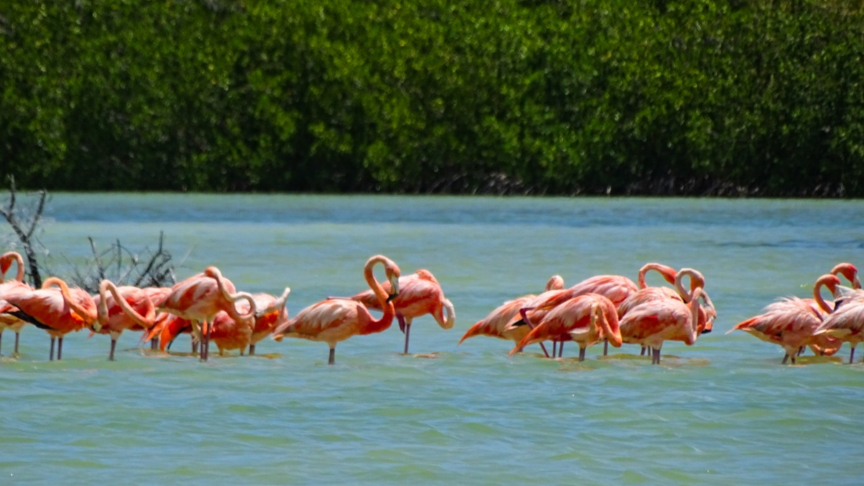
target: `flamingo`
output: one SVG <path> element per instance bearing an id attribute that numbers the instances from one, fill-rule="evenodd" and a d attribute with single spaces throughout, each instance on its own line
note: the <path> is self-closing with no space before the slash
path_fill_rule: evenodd
<path id="1" fill-rule="evenodd" d="M 696 288 L 702 288 L 700 297 L 705 303 L 704 307 L 700 304 L 699 334 L 710 333 L 713 328 L 713 322 L 716 318 L 716 311 L 710 298 L 704 290 L 705 279 L 701 272 L 691 268 L 683 268 L 674 275 L 673 288 L 663 287 L 646 287 L 641 289 L 618 306 L 618 313 L 619 319 L 623 318 L 629 311 L 639 306 L 652 301 L 670 299 L 684 303 L 688 303 Z M 683 278 L 690 278 L 690 293 L 684 288 Z M 640 355 L 644 355 L 647 349 L 650 355 L 651 349 L 643 345 Z M 625 334 L 624 339 L 626 344 L 632 342 Z"/>
<path id="2" fill-rule="evenodd" d="M 281 296 L 276 298 L 268 294 L 262 293 L 253 295 L 256 301 L 256 305 L 260 310 L 256 315 L 249 346 L 249 355 L 255 355 L 256 344 L 267 336 L 272 334 L 275 328 L 287 322 L 288 320 L 288 312 L 286 306 L 287 299 L 290 292 L 290 288 L 286 287 Z"/>
<path id="3" fill-rule="evenodd" d="M 97 319 L 98 325 L 94 324 L 93 329 L 95 333 L 104 334 L 109 334 L 111 338 L 111 345 L 109 359 L 113 362 L 117 340 L 124 330 L 131 329 L 138 326 L 146 330 L 154 326 L 156 318 L 155 308 L 147 291 L 131 286 L 122 286 L 118 288 L 108 280 L 103 280 L 99 287 L 99 295 L 94 299 L 98 310 Z"/>
<path id="4" fill-rule="evenodd" d="M 77 331 L 92 325 L 97 321 L 97 314 L 96 305 L 92 297 L 85 291 L 79 288 L 69 288 L 64 281 L 56 277 L 50 277 L 44 281 L 41 289 L 18 288 L 6 294 L 3 298 L 11 305 L 20 310 L 19 316 L 45 330 L 51 337 L 51 346 L 49 360 L 53 361 L 55 341 L 57 339 L 57 359 L 62 360 L 62 349 L 63 337 L 70 332 Z"/>
<path id="5" fill-rule="evenodd" d="M 411 275 L 400 277 L 399 286 L 399 296 L 392 300 L 394 306 L 399 327 L 405 336 L 404 349 L 404 354 L 408 354 L 411 324 L 414 318 L 430 313 L 442 329 L 451 329 L 455 321 L 455 310 L 453 304 L 446 298 L 440 285 L 432 273 L 425 269 L 420 269 Z M 362 303 L 369 309 L 382 310 L 379 302 L 373 290 L 367 290 L 349 298 Z M 383 282 L 382 286 L 386 293 L 390 291 L 389 282 Z"/>
<path id="6" fill-rule="evenodd" d="M 737 330 L 747 332 L 764 341 L 780 345 L 787 352 L 782 361 L 784 365 L 791 357 L 791 363 L 795 364 L 796 357 L 801 347 L 816 341 L 817 332 L 823 323 L 824 315 L 831 312 L 831 308 L 822 297 L 820 291 L 822 286 L 827 287 L 832 293 L 836 293 L 840 281 L 834 274 L 826 274 L 817 279 L 813 292 L 816 307 L 807 299 L 792 297 L 768 305 L 761 314 L 736 324 L 727 334 Z"/>
<path id="7" fill-rule="evenodd" d="M 521 308 L 525 307 L 537 295 L 526 295 L 506 302 L 494 310 L 483 319 L 471 326 L 462 337 L 458 344 L 471 337 L 482 335 L 512 340 L 516 343 L 520 342 L 531 329 L 527 326 L 519 326 L 508 331 L 504 329 L 512 318 L 518 315 Z M 558 275 L 553 275 L 547 282 L 545 290 L 562 290 L 564 286 L 564 279 Z"/>
<path id="8" fill-rule="evenodd" d="M 226 311 L 233 319 L 241 321 L 247 321 L 253 317 L 256 311 L 254 298 L 246 292 L 237 292 L 232 282 L 223 277 L 218 268 L 212 266 L 205 269 L 204 273 L 195 275 L 174 285 L 171 292 L 161 304 L 158 309 L 191 321 L 197 324 L 193 332 L 201 337 L 201 361 L 207 361 L 209 352 L 209 333 L 212 328 L 208 325 L 219 311 Z M 249 302 L 248 314 L 239 314 L 235 307 L 236 302 L 244 299 Z"/>
<path id="9" fill-rule="evenodd" d="M 826 316 L 816 332 L 816 336 L 828 336 L 843 342 L 849 342 L 851 348 L 849 360 L 850 365 L 854 362 L 854 354 L 857 344 L 864 341 L 864 293 L 860 289 L 860 281 L 858 281 L 857 272 L 851 264 L 845 263 L 832 269 L 832 273 L 839 267 L 844 266 L 851 267 L 854 272 L 851 276 L 841 271 L 852 283 L 855 292 L 851 294 L 844 294 L 841 299 L 836 299 L 833 312 Z M 820 309 L 827 311 L 827 305 L 824 301 L 816 300 Z"/>
<path id="10" fill-rule="evenodd" d="M 3 301 L 3 295 L 15 289 L 31 289 L 24 281 L 24 262 L 22 257 L 18 252 L 11 251 L 3 254 L 0 258 L 0 344 L 2 344 L 2 334 L 5 329 L 11 329 L 15 334 L 14 355 L 18 354 L 20 331 L 27 322 L 7 312 L 8 311 L 14 312 L 18 310 Z M 12 262 L 17 262 L 17 272 L 16 276 L 13 280 L 5 281 L 5 275 L 11 266 Z"/>
<path id="11" fill-rule="evenodd" d="M 520 316 L 513 317 L 508 323 L 504 330 L 510 331 L 526 323 L 531 327 L 538 322 L 542 321 L 545 315 L 559 305 L 577 296 L 594 293 L 607 297 L 617 307 L 628 297 L 639 290 L 638 285 L 626 277 L 615 275 L 599 275 L 584 280 L 569 289 L 548 291 L 541 294 L 520 310 Z M 640 279 L 644 285 L 644 273 L 651 269 L 663 272 L 661 264 L 650 264 L 643 267 L 644 271 L 640 270 Z M 563 340 L 557 352 L 560 358 L 563 351 Z M 556 357 L 555 342 L 553 342 L 553 358 Z M 604 356 L 608 351 L 608 346 L 604 346 Z"/>
<path id="12" fill-rule="evenodd" d="M 382 255 L 377 255 L 370 258 L 364 266 L 364 278 L 377 297 L 383 310 L 382 318 L 375 320 L 362 303 L 349 299 L 330 298 L 307 307 L 291 320 L 275 329 L 273 335 L 274 340 L 281 342 L 284 337 L 291 337 L 326 342 L 330 349 L 328 364 L 333 365 L 335 361 L 335 347 L 337 343 L 356 335 L 364 335 L 382 332 L 391 326 L 395 311 L 392 301 L 398 296 L 400 271 L 397 265 L 390 259 Z M 378 262 L 384 266 L 386 277 L 389 282 L 392 293 L 388 294 L 375 278 L 372 269 Z"/>
<path id="13" fill-rule="evenodd" d="M 688 345 L 694 344 L 698 336 L 698 329 L 700 318 L 700 303 L 702 288 L 698 286 L 692 295 L 688 295 L 686 299 L 690 304 L 672 298 L 656 299 L 648 301 L 627 311 L 620 322 L 621 338 L 627 342 L 649 345 L 652 349 L 652 364 L 659 364 L 662 345 L 665 340 L 678 340 L 683 341 Z"/>
<path id="14" fill-rule="evenodd" d="M 544 315 L 543 319 L 510 351 L 511 356 L 527 345 L 549 339 L 560 341 L 572 340 L 578 342 L 580 347 L 579 361 L 584 361 L 586 347 L 604 338 L 608 340 L 616 347 L 620 347 L 622 343 L 616 307 L 612 301 L 600 294 L 588 293 L 573 298 L 559 305 Z"/>
<path id="15" fill-rule="evenodd" d="M 247 322 L 240 322 L 235 320 L 224 311 L 219 312 L 214 319 L 211 338 L 219 350 L 219 354 L 223 355 L 225 350 L 239 349 L 242 356 L 248 346 L 250 355 L 254 354 L 255 343 L 272 333 L 276 325 L 287 322 L 287 311 L 285 307 L 285 303 L 290 292 L 290 288 L 286 288 L 283 294 L 278 299 L 271 295 L 263 293 L 253 295 L 257 308 L 262 310 L 256 312 L 252 326 Z M 241 302 L 240 307 L 241 312 L 245 310 L 246 302 Z"/>

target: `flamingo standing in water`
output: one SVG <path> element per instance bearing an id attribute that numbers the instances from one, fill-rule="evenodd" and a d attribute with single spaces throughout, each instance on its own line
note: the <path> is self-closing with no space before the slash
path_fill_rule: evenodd
<path id="1" fill-rule="evenodd" d="M 287 299 L 291 289 L 286 287 L 283 293 L 279 298 L 263 293 L 253 295 L 256 301 L 256 306 L 260 309 L 256 315 L 249 346 L 249 355 L 255 355 L 256 344 L 267 336 L 271 335 L 276 328 L 288 321 L 288 312 L 286 306 Z"/>
<path id="2" fill-rule="evenodd" d="M 251 325 L 247 322 L 236 321 L 223 311 L 217 314 L 213 322 L 213 329 L 211 338 L 218 348 L 219 354 L 223 355 L 224 351 L 238 349 L 241 355 L 245 354 L 245 350 L 248 346 L 250 355 L 254 354 L 255 344 L 272 332 L 276 325 L 287 322 L 287 311 L 285 307 L 285 303 L 290 292 L 290 288 L 286 288 L 283 294 L 278 299 L 271 295 L 263 293 L 253 295 L 257 308 L 262 309 L 257 312 Z M 240 304 L 240 312 L 245 311 L 246 302 Z"/>
<path id="3" fill-rule="evenodd" d="M 698 337 L 698 330 L 700 318 L 700 306 L 699 302 L 702 292 L 702 288 L 696 288 L 695 292 L 688 297 L 689 304 L 670 298 L 649 301 L 628 311 L 620 321 L 621 337 L 627 336 L 631 342 L 647 345 L 652 348 L 652 364 L 659 364 L 662 345 L 665 340 L 679 340 L 688 345 L 694 344 Z"/>
<path id="4" fill-rule="evenodd" d="M 676 273 L 672 268 L 656 263 L 650 263 L 645 265 L 640 269 L 638 277 L 638 285 L 627 277 L 615 275 L 601 275 L 588 278 L 566 290 L 544 292 L 519 311 L 521 318 L 517 317 L 511 318 L 505 329 L 512 330 L 521 325 L 526 324 L 530 326 L 543 320 L 545 315 L 559 305 L 577 296 L 593 293 L 605 296 L 617 307 L 631 295 L 637 292 L 641 286 L 646 286 L 645 276 L 648 271 L 653 270 L 660 272 L 664 279 L 673 283 Z M 557 350 L 557 357 L 563 356 L 563 340 Z M 553 340 L 553 358 L 556 357 L 556 344 Z M 608 344 L 604 343 L 604 355 L 608 355 Z"/>
<path id="5" fill-rule="evenodd" d="M 458 344 L 471 337 L 482 335 L 511 340 L 518 344 L 531 329 L 527 326 L 518 326 L 508 331 L 506 328 L 511 319 L 519 315 L 520 309 L 527 306 L 537 295 L 526 295 L 506 302 L 494 310 L 483 319 L 479 321 L 469 328 L 460 340 Z M 545 291 L 560 290 L 564 289 L 564 279 L 558 275 L 554 275 L 547 282 Z M 544 353 L 548 356 L 544 346 Z"/>
<path id="6" fill-rule="evenodd" d="M 713 322 L 716 317 L 716 311 L 710 298 L 704 289 L 705 279 L 701 273 L 691 268 L 683 268 L 674 274 L 673 288 L 663 287 L 643 287 L 618 306 L 618 315 L 620 320 L 631 310 L 644 304 L 658 300 L 670 299 L 687 304 L 697 288 L 701 288 L 700 299 L 706 303 L 703 307 L 700 303 L 700 315 L 698 329 L 698 334 L 709 333 L 713 328 Z M 622 336 L 625 343 L 632 343 L 637 342 L 625 332 Z M 685 289 L 683 283 L 683 278 L 690 278 L 690 292 Z M 651 347 L 643 345 L 640 355 L 644 355 L 647 350 L 651 354 Z"/>
<path id="7" fill-rule="evenodd" d="M 599 294 L 590 293 L 575 297 L 559 305 L 544 315 L 543 319 L 510 351 L 511 356 L 527 345 L 549 339 L 560 341 L 572 340 L 578 342 L 580 347 L 579 361 L 584 361 L 586 347 L 603 339 L 607 339 L 616 347 L 620 347 L 622 342 L 616 308 L 613 302 L 604 296 Z"/>
<path id="8" fill-rule="evenodd" d="M 97 318 L 98 324 L 93 326 L 94 332 L 101 334 L 109 334 L 111 338 L 111 346 L 108 359 L 113 362 L 117 340 L 124 330 L 131 329 L 138 326 L 146 331 L 155 325 L 156 312 L 150 296 L 145 290 L 131 286 L 116 287 L 113 283 L 104 279 L 99 285 L 99 294 L 94 300 L 97 306 L 98 312 Z"/>
<path id="9" fill-rule="evenodd" d="M 11 329 L 15 334 L 15 341 L 13 354 L 18 355 L 20 331 L 27 322 L 9 313 L 19 310 L 8 304 L 3 299 L 3 295 L 16 289 L 31 289 L 23 280 L 25 271 L 23 259 L 21 255 L 14 251 L 10 251 L 3 254 L 0 258 L 0 344 L 2 344 L 2 334 L 5 329 Z M 17 272 L 16 276 L 13 280 L 5 281 L 5 275 L 11 266 L 12 262 L 17 262 Z"/>
<path id="10" fill-rule="evenodd" d="M 794 297 L 770 304 L 765 308 L 763 313 L 735 325 L 727 334 L 737 330 L 747 332 L 764 341 L 780 345 L 786 352 L 782 362 L 784 364 L 790 360 L 794 365 L 800 348 L 818 340 L 817 332 L 822 324 L 825 315 L 831 312 L 831 308 L 821 296 L 821 286 L 827 287 L 832 294 L 836 294 L 840 281 L 834 274 L 826 274 L 817 279 L 813 292 L 814 300 L 819 307 L 815 307 L 808 300 Z"/>
<path id="11" fill-rule="evenodd" d="M 432 273 L 425 269 L 419 269 L 413 274 L 401 277 L 399 281 L 399 295 L 392 300 L 400 330 L 405 334 L 404 354 L 408 354 L 411 324 L 414 318 L 430 313 L 442 329 L 451 329 L 455 321 L 455 310 L 453 304 L 446 298 L 440 285 Z M 381 305 L 372 289 L 357 294 L 349 299 L 361 302 L 369 309 L 382 310 Z M 383 282 L 382 286 L 386 293 L 390 292 L 389 282 Z"/>
<path id="12" fill-rule="evenodd" d="M 17 308 L 23 313 L 21 317 L 46 331 L 51 337 L 51 346 L 49 360 L 53 361 L 55 341 L 57 339 L 57 359 L 62 360 L 62 349 L 63 337 L 70 332 L 77 331 L 92 326 L 97 320 L 97 314 L 96 305 L 92 297 L 85 291 L 79 288 L 69 288 L 64 281 L 56 277 L 50 277 L 44 281 L 41 289 L 33 290 L 26 288 L 16 289 L 8 293 L 3 297 L 8 303 Z"/>
<path id="13" fill-rule="evenodd" d="M 254 315 L 256 311 L 255 301 L 251 295 L 245 292 L 237 292 L 232 282 L 224 277 L 216 267 L 210 266 L 203 273 L 195 275 L 174 285 L 171 292 L 158 309 L 193 322 L 193 332 L 200 337 L 201 347 L 201 361 L 207 361 L 209 352 L 209 334 L 212 328 L 209 324 L 219 311 L 225 311 L 235 320 L 248 322 Z M 249 302 L 249 312 L 245 314 L 239 314 L 235 307 L 236 302 L 244 299 Z"/>
<path id="14" fill-rule="evenodd" d="M 349 299 L 331 298 L 312 305 L 304 309 L 292 319 L 274 330 L 273 338 L 279 342 L 285 337 L 289 337 L 326 342 L 330 349 L 328 364 L 335 364 L 335 344 L 356 335 L 364 335 L 381 332 L 389 328 L 395 315 L 395 311 L 392 301 L 398 296 L 400 271 L 397 265 L 390 259 L 382 255 L 377 255 L 370 258 L 364 266 L 364 278 L 376 296 L 383 311 L 382 317 L 376 321 L 362 303 Z M 374 276 L 373 267 L 379 263 L 384 266 L 386 277 L 390 284 L 391 294 L 388 294 Z"/>

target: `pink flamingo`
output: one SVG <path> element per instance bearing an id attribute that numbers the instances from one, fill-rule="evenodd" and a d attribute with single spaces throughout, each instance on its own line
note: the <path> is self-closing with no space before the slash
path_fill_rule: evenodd
<path id="1" fill-rule="evenodd" d="M 531 329 L 527 326 L 520 326 L 513 328 L 509 331 L 505 329 L 511 319 L 519 315 L 519 310 L 528 305 L 535 295 L 526 295 L 506 302 L 494 310 L 483 319 L 479 321 L 469 328 L 459 341 L 459 345 L 465 340 L 472 337 L 482 335 L 503 339 L 513 340 L 515 344 L 520 342 Z M 564 279 L 558 275 L 553 275 L 547 282 L 545 290 L 562 290 L 564 286 Z"/>
<path id="2" fill-rule="evenodd" d="M 397 265 L 390 259 L 382 255 L 377 255 L 370 258 L 364 266 L 364 278 L 377 297 L 384 313 L 380 319 L 374 319 L 362 303 L 349 299 L 330 298 L 307 307 L 291 320 L 275 329 L 273 335 L 274 340 L 281 341 L 285 337 L 299 338 L 328 343 L 330 350 L 328 364 L 335 364 L 335 344 L 356 335 L 364 335 L 381 332 L 390 327 L 396 311 L 391 301 L 398 296 L 400 271 Z M 373 276 L 373 267 L 379 263 L 384 266 L 386 277 L 389 282 L 392 293 L 388 294 Z"/>
<path id="3" fill-rule="evenodd" d="M 455 321 L 455 310 L 453 304 L 446 298 L 440 285 L 432 273 L 425 269 L 419 269 L 413 274 L 400 277 L 399 284 L 399 295 L 392 300 L 400 330 L 405 334 L 404 354 L 408 354 L 410 331 L 413 319 L 430 313 L 442 329 L 451 329 Z M 371 289 L 350 297 L 351 300 L 362 302 L 368 309 L 382 310 L 377 297 Z M 381 284 L 385 291 L 389 293 L 389 281 Z"/>
<path id="4" fill-rule="evenodd" d="M 277 298 L 268 294 L 262 293 L 253 295 L 256 301 L 256 305 L 260 310 L 256 315 L 249 347 L 249 355 L 254 355 L 257 343 L 266 337 L 272 334 L 275 329 L 288 321 L 288 312 L 286 306 L 287 299 L 291 289 L 286 287 L 282 295 Z"/>
<path id="5" fill-rule="evenodd" d="M 44 281 L 41 289 L 34 290 L 27 288 L 16 289 L 6 294 L 3 298 L 11 305 L 19 309 L 29 322 L 45 330 L 51 337 L 51 346 L 49 360 L 54 360 L 54 352 L 55 340 L 59 339 L 57 350 L 57 359 L 62 360 L 62 349 L 63 337 L 70 332 L 77 331 L 90 326 L 97 321 L 97 315 L 96 306 L 91 296 L 84 290 L 77 288 L 70 289 L 64 281 L 55 277 L 50 277 Z"/>
<path id="6" fill-rule="evenodd" d="M 271 295 L 262 293 L 252 295 L 259 310 L 256 314 L 252 325 L 246 322 L 239 322 L 223 311 L 217 314 L 213 322 L 213 329 L 211 338 L 218 348 L 220 356 L 227 350 L 239 349 L 242 356 L 248 346 L 250 355 L 254 354 L 255 344 L 272 332 L 276 325 L 287 322 L 287 310 L 284 306 L 291 288 L 286 288 L 283 294 L 278 299 Z M 240 303 L 241 312 L 245 311 L 246 303 Z"/>
<path id="7" fill-rule="evenodd" d="M 509 331 L 523 324 L 531 326 L 535 323 L 542 321 L 546 314 L 559 305 L 577 296 L 594 293 L 607 297 L 616 307 L 639 290 L 639 286 L 627 277 L 615 275 L 601 275 L 588 278 L 566 290 L 544 292 L 519 311 L 521 317 L 512 317 L 505 329 Z M 669 267 L 656 263 L 650 263 L 643 266 L 640 270 L 638 279 L 641 285 L 645 285 L 645 276 L 648 271 L 653 270 L 660 272 L 664 279 L 672 283 L 675 277 L 676 272 Z M 563 352 L 563 341 L 561 341 L 557 356 L 561 356 Z M 553 340 L 553 358 L 556 357 L 556 344 Z M 608 354 L 608 344 L 604 344 L 604 355 Z"/>
<path id="8" fill-rule="evenodd" d="M 193 332 L 200 337 L 201 347 L 201 361 L 207 361 L 209 352 L 209 334 L 212 327 L 208 325 L 219 311 L 225 311 L 235 320 L 249 322 L 257 310 L 252 296 L 245 292 L 237 292 L 232 282 L 222 276 L 221 272 L 214 266 L 206 268 L 204 273 L 198 274 L 176 284 L 172 287 L 172 291 L 159 307 L 159 309 L 195 323 Z M 236 302 L 244 299 L 249 302 L 249 312 L 245 314 L 239 314 L 235 307 Z"/>
<path id="9" fill-rule="evenodd" d="M 23 259 L 21 255 L 14 251 L 10 251 L 3 254 L 0 258 L 0 343 L 2 343 L 2 334 L 5 329 L 11 329 L 15 334 L 14 355 L 18 355 L 20 331 L 27 322 L 7 312 L 14 312 L 19 310 L 9 305 L 3 299 L 3 295 L 16 289 L 31 289 L 23 280 L 25 271 Z M 16 277 L 12 280 L 6 281 L 5 276 L 13 262 L 17 262 L 17 272 Z"/>
<path id="10" fill-rule="evenodd" d="M 685 304 L 681 301 L 671 298 L 651 300 L 629 310 L 620 321 L 621 338 L 629 342 L 642 344 L 652 347 L 652 364 L 659 364 L 662 345 L 665 340 L 679 340 L 690 346 L 697 341 L 700 316 L 700 307 L 699 302 L 702 291 L 701 287 L 688 297 L 689 304 Z"/>
<path id="11" fill-rule="evenodd" d="M 648 287 L 642 288 L 618 306 L 619 319 L 623 318 L 630 310 L 652 301 L 670 299 L 687 304 L 697 288 L 702 288 L 700 297 L 705 303 L 704 307 L 700 304 L 699 334 L 711 332 L 716 315 L 716 311 L 710 298 L 704 290 L 705 279 L 701 273 L 691 268 L 683 268 L 676 273 L 672 283 L 674 288 L 662 287 Z M 690 292 L 685 289 L 683 283 L 684 278 L 690 278 Z M 651 354 L 651 348 L 643 345 L 640 355 L 644 355 L 647 350 Z M 624 343 L 632 343 L 630 336 L 624 335 Z"/>
<path id="12" fill-rule="evenodd" d="M 860 289 L 860 283 L 857 279 L 857 270 L 852 278 L 844 274 L 851 282 L 856 292 L 851 295 L 844 295 L 842 299 L 836 300 L 833 312 L 826 316 L 816 331 L 816 336 L 829 336 L 841 342 L 848 342 L 851 346 L 849 363 L 854 363 L 854 354 L 857 344 L 864 341 L 864 293 Z M 829 307 L 825 301 L 818 298 L 817 304 L 823 311 L 828 312 Z M 852 266 L 850 264 L 839 264 L 844 265 Z"/>
<path id="13" fill-rule="evenodd" d="M 613 302 L 604 296 L 598 294 L 590 293 L 575 297 L 559 305 L 544 315 L 543 319 L 510 351 L 511 356 L 527 345 L 549 339 L 560 341 L 572 340 L 578 342 L 580 347 L 579 361 L 584 361 L 586 347 L 604 338 L 608 340 L 616 347 L 620 347 L 622 342 L 616 308 Z"/>
<path id="14" fill-rule="evenodd" d="M 818 307 L 814 307 L 808 300 L 795 297 L 785 299 L 768 305 L 761 314 L 736 324 L 727 334 L 737 330 L 747 332 L 764 341 L 780 345 L 787 352 L 782 361 L 783 365 L 790 359 L 793 365 L 800 348 L 815 341 L 816 334 L 822 323 L 825 314 L 830 313 L 831 308 L 821 296 L 821 287 L 826 286 L 834 295 L 840 282 L 836 275 L 827 274 L 820 277 L 814 285 L 813 295 Z"/>
<path id="15" fill-rule="evenodd" d="M 156 315 L 154 306 L 148 293 L 142 289 L 130 286 L 116 287 L 111 281 L 103 280 L 99 287 L 99 294 L 94 300 L 98 308 L 97 323 L 93 327 L 95 333 L 104 334 L 109 334 L 111 338 L 111 345 L 109 359 L 113 362 L 117 340 L 124 330 L 131 329 L 137 326 L 146 330 L 154 326 Z"/>

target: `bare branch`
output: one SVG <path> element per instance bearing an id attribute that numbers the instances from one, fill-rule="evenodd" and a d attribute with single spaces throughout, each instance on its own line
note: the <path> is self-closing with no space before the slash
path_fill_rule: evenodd
<path id="1" fill-rule="evenodd" d="M 47 193 L 44 189 L 40 191 L 40 199 L 37 208 L 36 212 L 32 220 L 30 228 L 27 234 L 27 239 L 31 238 L 35 230 L 42 215 L 44 209 Z"/>

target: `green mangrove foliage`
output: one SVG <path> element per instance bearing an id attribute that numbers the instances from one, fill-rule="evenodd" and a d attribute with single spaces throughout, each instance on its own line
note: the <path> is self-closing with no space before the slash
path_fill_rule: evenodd
<path id="1" fill-rule="evenodd" d="M 22 187 L 83 190 L 324 191 L 573 193 L 864 196 L 864 15 L 860 1 L 464 0 L 383 1 L 315 0 L 252 1 L 9 0 L 0 9 L 0 174 L 14 174 Z"/>

